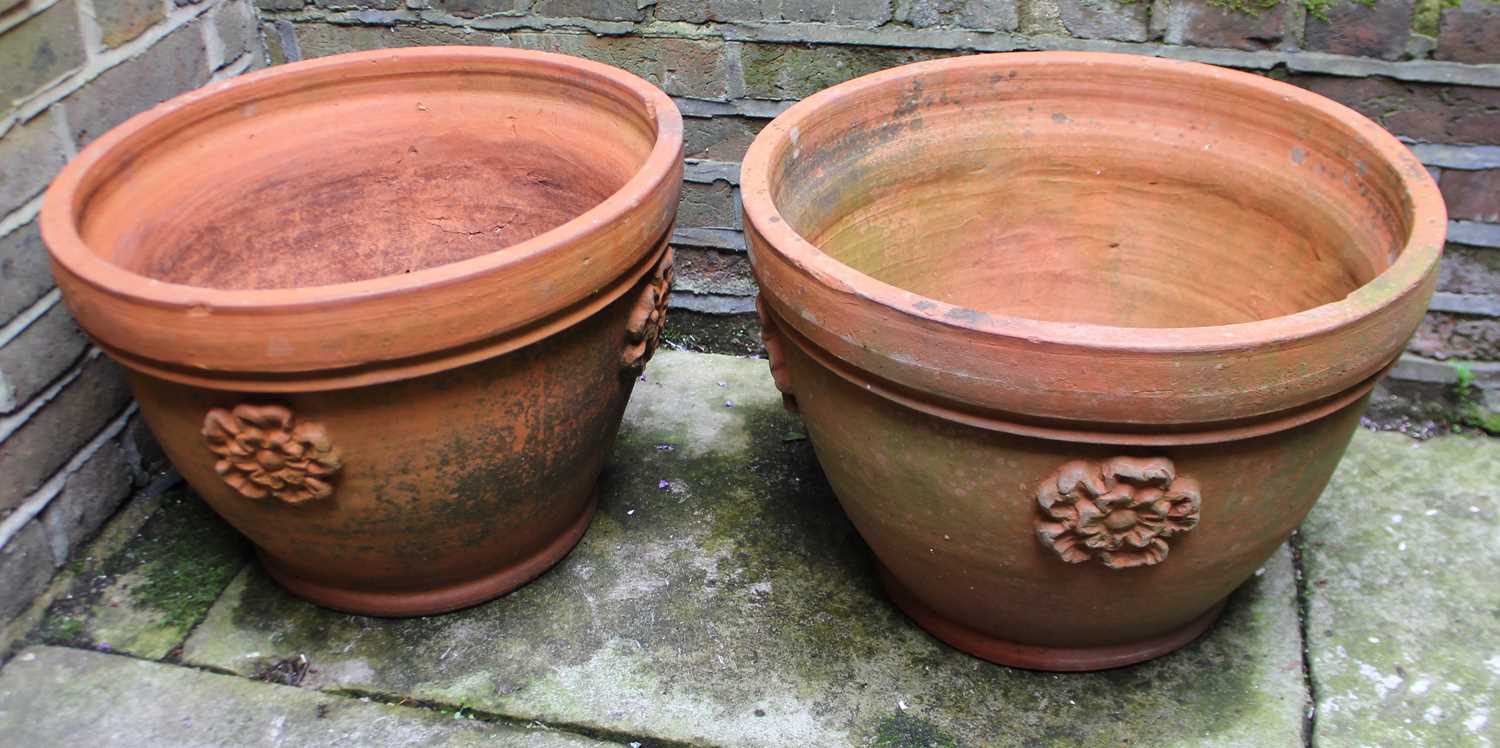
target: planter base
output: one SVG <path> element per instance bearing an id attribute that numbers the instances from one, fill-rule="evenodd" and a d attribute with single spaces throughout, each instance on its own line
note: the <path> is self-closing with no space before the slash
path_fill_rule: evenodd
<path id="1" fill-rule="evenodd" d="M 888 593 L 899 608 L 929 633 L 946 643 L 969 654 L 1001 665 L 1036 670 L 1060 672 L 1094 671 L 1131 665 L 1169 653 L 1195 640 L 1215 622 L 1223 609 L 1225 602 L 1220 602 L 1204 614 L 1181 628 L 1156 638 L 1120 645 L 1089 648 L 1061 648 L 1030 645 L 994 638 L 943 618 L 920 601 L 877 560 L 881 579 Z"/>
<path id="2" fill-rule="evenodd" d="M 290 574 L 273 559 L 258 553 L 262 565 L 272 578 L 290 592 L 318 605 L 352 614 L 388 617 L 405 617 L 439 614 L 479 604 L 511 592 L 539 576 L 565 557 L 584 536 L 597 506 L 596 494 L 566 531 L 531 557 L 479 578 L 428 591 L 399 593 L 388 593 L 326 586 Z"/>

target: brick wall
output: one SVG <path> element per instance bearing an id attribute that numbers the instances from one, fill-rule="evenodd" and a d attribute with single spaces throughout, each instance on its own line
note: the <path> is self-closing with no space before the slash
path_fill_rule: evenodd
<path id="1" fill-rule="evenodd" d="M 266 63 L 254 6 L 245 0 L 0 0 L 0 626 L 20 612 L 84 540 L 93 534 L 129 494 L 148 480 L 158 452 L 139 420 L 118 369 L 84 338 L 69 316 L 52 281 L 36 224 L 42 192 L 57 170 L 83 145 L 128 117 L 178 93 Z"/>
<path id="2" fill-rule="evenodd" d="M 759 128 L 793 102 L 824 87 L 886 67 L 961 53 L 1039 49 L 1081 49 L 1153 55 L 1213 63 L 1269 75 L 1324 94 L 1372 117 L 1409 143 L 1438 179 L 1452 212 L 1451 241 L 1431 314 L 1381 394 L 1379 411 L 1462 420 L 1455 387 L 1461 377 L 1500 411 L 1500 5 L 1491 0 L 1376 0 L 1372 3 L 1333 0 L 1319 16 L 1293 0 L 1256 15 L 1225 11 L 1202 0 L 541 0 L 256 0 L 274 62 L 377 47 L 434 44 L 502 45 L 572 53 L 624 67 L 658 84 L 674 97 L 686 118 L 688 162 L 676 241 L 680 261 L 673 327 L 686 320 L 701 328 L 751 311 L 754 286 L 744 252 L 738 209 L 738 161 Z M 741 335 L 726 347 L 743 349 L 743 325 L 718 326 Z M 712 333 L 682 338 L 713 341 Z"/>

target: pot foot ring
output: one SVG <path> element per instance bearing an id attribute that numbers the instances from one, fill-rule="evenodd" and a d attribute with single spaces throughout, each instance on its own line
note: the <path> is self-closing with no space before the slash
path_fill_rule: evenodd
<path id="1" fill-rule="evenodd" d="M 1223 610 L 1225 602 L 1219 602 L 1205 613 L 1179 629 L 1154 638 L 1119 645 L 1085 648 L 1067 648 L 1030 645 L 996 638 L 943 618 L 920 601 L 881 564 L 877 563 L 883 584 L 896 605 L 926 631 L 945 643 L 974 656 L 1002 665 L 1027 669 L 1058 672 L 1094 671 L 1131 665 L 1169 653 L 1190 643 L 1211 627 Z"/>
<path id="2" fill-rule="evenodd" d="M 598 505 L 596 494 L 573 523 L 559 536 L 531 557 L 478 578 L 436 589 L 414 592 L 387 593 L 330 586 L 307 580 L 290 573 L 273 559 L 258 553 L 263 567 L 276 582 L 293 594 L 320 606 L 352 614 L 389 617 L 404 617 L 430 615 L 452 611 L 485 602 L 511 592 L 538 577 L 565 557 L 583 537 Z"/>

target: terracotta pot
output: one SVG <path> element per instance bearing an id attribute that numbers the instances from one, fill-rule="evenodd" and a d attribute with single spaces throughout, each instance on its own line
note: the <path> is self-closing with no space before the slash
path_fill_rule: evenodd
<path id="1" fill-rule="evenodd" d="M 1252 575 L 1307 514 L 1346 447 L 1373 384 L 1416 328 L 1433 288 L 1445 230 L 1444 205 L 1421 163 L 1379 127 L 1341 105 L 1266 78 L 1195 64 L 1131 56 L 1075 53 L 969 56 L 890 69 L 821 92 L 792 107 L 759 134 L 742 166 L 745 225 L 776 379 L 803 414 L 820 461 L 844 507 L 878 558 L 889 593 L 916 621 L 952 645 L 994 662 L 1048 670 L 1093 670 L 1141 661 L 1183 645 L 1208 627 L 1230 592 Z"/>
<path id="2" fill-rule="evenodd" d="M 191 92 L 134 118 L 92 143 L 59 176 L 46 195 L 41 224 L 59 287 L 78 322 L 103 349 L 126 367 L 143 415 L 182 475 L 217 511 L 255 543 L 268 571 L 291 591 L 327 607 L 379 615 L 416 615 L 455 609 L 505 593 L 543 572 L 576 544 L 594 511 L 593 488 L 634 382 L 656 345 L 671 279 L 670 229 L 678 199 L 682 143 L 681 118 L 669 98 L 642 80 L 610 67 L 564 56 L 512 50 L 441 47 L 351 54 L 277 67 Z"/>

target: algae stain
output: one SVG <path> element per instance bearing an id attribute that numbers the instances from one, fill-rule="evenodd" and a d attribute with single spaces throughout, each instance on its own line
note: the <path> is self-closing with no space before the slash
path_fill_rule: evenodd
<path id="1" fill-rule="evenodd" d="M 184 488 L 163 495 L 160 505 L 128 544 L 98 564 L 95 572 L 78 574 L 67 595 L 54 602 L 33 637 L 50 643 L 80 646 L 107 645 L 144 656 L 159 656 L 185 636 L 188 630 L 202 618 L 249 556 L 249 544 L 197 497 Z"/>
<path id="2" fill-rule="evenodd" d="M 151 606 L 163 614 L 162 625 L 187 629 L 203 616 L 248 557 L 248 545 L 242 537 L 214 514 L 200 499 L 183 492 L 163 501 L 161 510 L 148 523 L 142 534 L 148 547 L 145 552 L 149 560 L 140 568 L 144 579 L 129 590 L 133 600 Z"/>
<path id="3" fill-rule="evenodd" d="M 959 748 L 959 744 L 953 737 L 925 719 L 915 716 L 903 710 L 895 712 L 879 721 L 875 728 L 873 747 L 878 748 Z"/>

